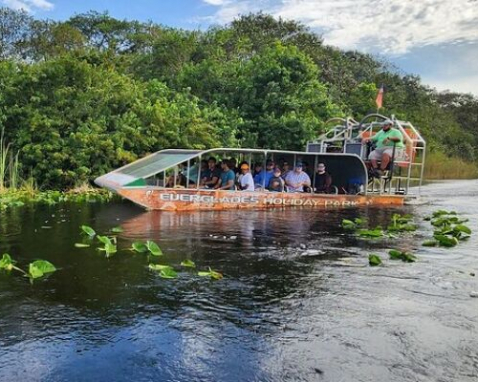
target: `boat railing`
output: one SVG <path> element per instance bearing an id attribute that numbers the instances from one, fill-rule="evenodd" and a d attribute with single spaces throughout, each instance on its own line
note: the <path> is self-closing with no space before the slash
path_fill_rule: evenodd
<path id="1" fill-rule="evenodd" d="M 315 140 L 307 144 L 307 151 L 311 151 L 325 153 L 331 151 L 357 154 L 368 164 L 367 149 L 362 139 L 371 137 L 381 129 L 385 120 L 391 119 L 394 125 L 402 134 L 405 146 L 405 157 L 397 157 L 393 162 L 391 170 L 385 177 L 369 182 L 369 193 L 387 193 L 408 194 L 412 184 L 418 185 L 418 194 L 423 181 L 426 150 L 426 142 L 416 128 L 409 122 L 400 120 L 393 116 L 389 118 L 380 114 L 368 114 L 359 123 L 352 118 L 335 118 L 330 120 L 325 124 L 336 123 L 333 127 L 329 129 Z"/>

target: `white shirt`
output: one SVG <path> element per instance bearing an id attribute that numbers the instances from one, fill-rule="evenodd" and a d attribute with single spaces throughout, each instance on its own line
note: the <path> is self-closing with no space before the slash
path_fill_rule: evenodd
<path id="1" fill-rule="evenodd" d="M 240 182 L 242 190 L 245 191 L 254 191 L 254 181 L 251 173 L 250 172 L 241 176 Z"/>

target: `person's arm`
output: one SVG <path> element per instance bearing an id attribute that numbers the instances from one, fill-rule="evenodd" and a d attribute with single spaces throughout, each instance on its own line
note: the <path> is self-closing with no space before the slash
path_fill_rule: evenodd
<path id="1" fill-rule="evenodd" d="M 304 178 L 303 182 L 301 182 L 303 187 L 304 186 L 310 187 L 311 185 L 311 181 L 309 175 L 308 176 L 305 172 L 304 174 Z"/>
<path id="2" fill-rule="evenodd" d="M 222 183 L 222 179 L 220 178 L 219 178 L 213 188 L 216 189 L 220 189 L 221 183 Z"/>
<path id="3" fill-rule="evenodd" d="M 296 186 L 291 180 L 290 176 L 287 176 L 285 180 L 285 184 L 288 186 L 295 188 Z"/>
<path id="4" fill-rule="evenodd" d="M 332 184 L 332 178 L 330 174 L 328 174 L 326 175 L 326 179 L 325 183 L 326 189 L 330 189 L 330 188 Z"/>
<path id="5" fill-rule="evenodd" d="M 219 189 L 224 190 L 229 190 L 234 187 L 235 176 L 233 172 L 231 170 L 227 176 L 226 180 L 226 184 L 219 188 Z"/>
<path id="6" fill-rule="evenodd" d="M 228 180 L 226 183 L 226 185 L 218 188 L 218 189 L 222 190 L 231 189 L 234 185 L 234 180 Z"/>
<path id="7" fill-rule="evenodd" d="M 389 136 L 386 140 L 398 143 L 399 142 L 403 140 L 403 139 L 402 135 L 400 131 L 396 130 L 397 131 L 393 131 L 393 133 L 389 135 Z"/>

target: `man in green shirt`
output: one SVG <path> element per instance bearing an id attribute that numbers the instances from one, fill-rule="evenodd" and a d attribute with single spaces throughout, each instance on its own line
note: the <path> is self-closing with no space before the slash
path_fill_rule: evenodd
<path id="1" fill-rule="evenodd" d="M 389 164 L 393 154 L 393 147 L 395 144 L 395 159 L 399 159 L 403 157 L 404 148 L 403 137 L 401 132 L 397 129 L 393 128 L 393 123 L 391 120 L 387 120 L 382 124 L 382 129 L 369 139 L 365 139 L 365 142 L 370 141 L 376 143 L 376 149 L 370 153 L 369 158 L 371 162 L 373 171 L 377 176 L 381 176 Z M 380 170 L 378 167 L 378 161 L 380 161 Z"/>

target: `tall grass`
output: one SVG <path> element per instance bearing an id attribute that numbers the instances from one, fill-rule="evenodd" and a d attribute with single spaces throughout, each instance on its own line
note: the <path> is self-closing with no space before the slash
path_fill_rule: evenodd
<path id="1" fill-rule="evenodd" d="M 4 131 L 3 128 L 0 134 L 0 192 L 5 190 L 7 187 L 6 180 L 8 168 L 8 156 L 10 145 L 5 142 L 4 135 Z"/>
<path id="2" fill-rule="evenodd" d="M 432 180 L 447 179 L 471 179 L 478 178 L 478 165 L 474 163 L 465 161 L 456 157 L 450 157 L 441 152 L 434 151 L 427 153 L 424 178 Z"/>
<path id="3" fill-rule="evenodd" d="M 4 192 L 8 190 L 14 190 L 18 189 L 20 185 L 19 170 L 19 153 L 14 155 L 10 151 L 10 144 L 6 142 L 4 135 L 4 130 L 2 130 L 0 134 L 0 192 Z"/>

